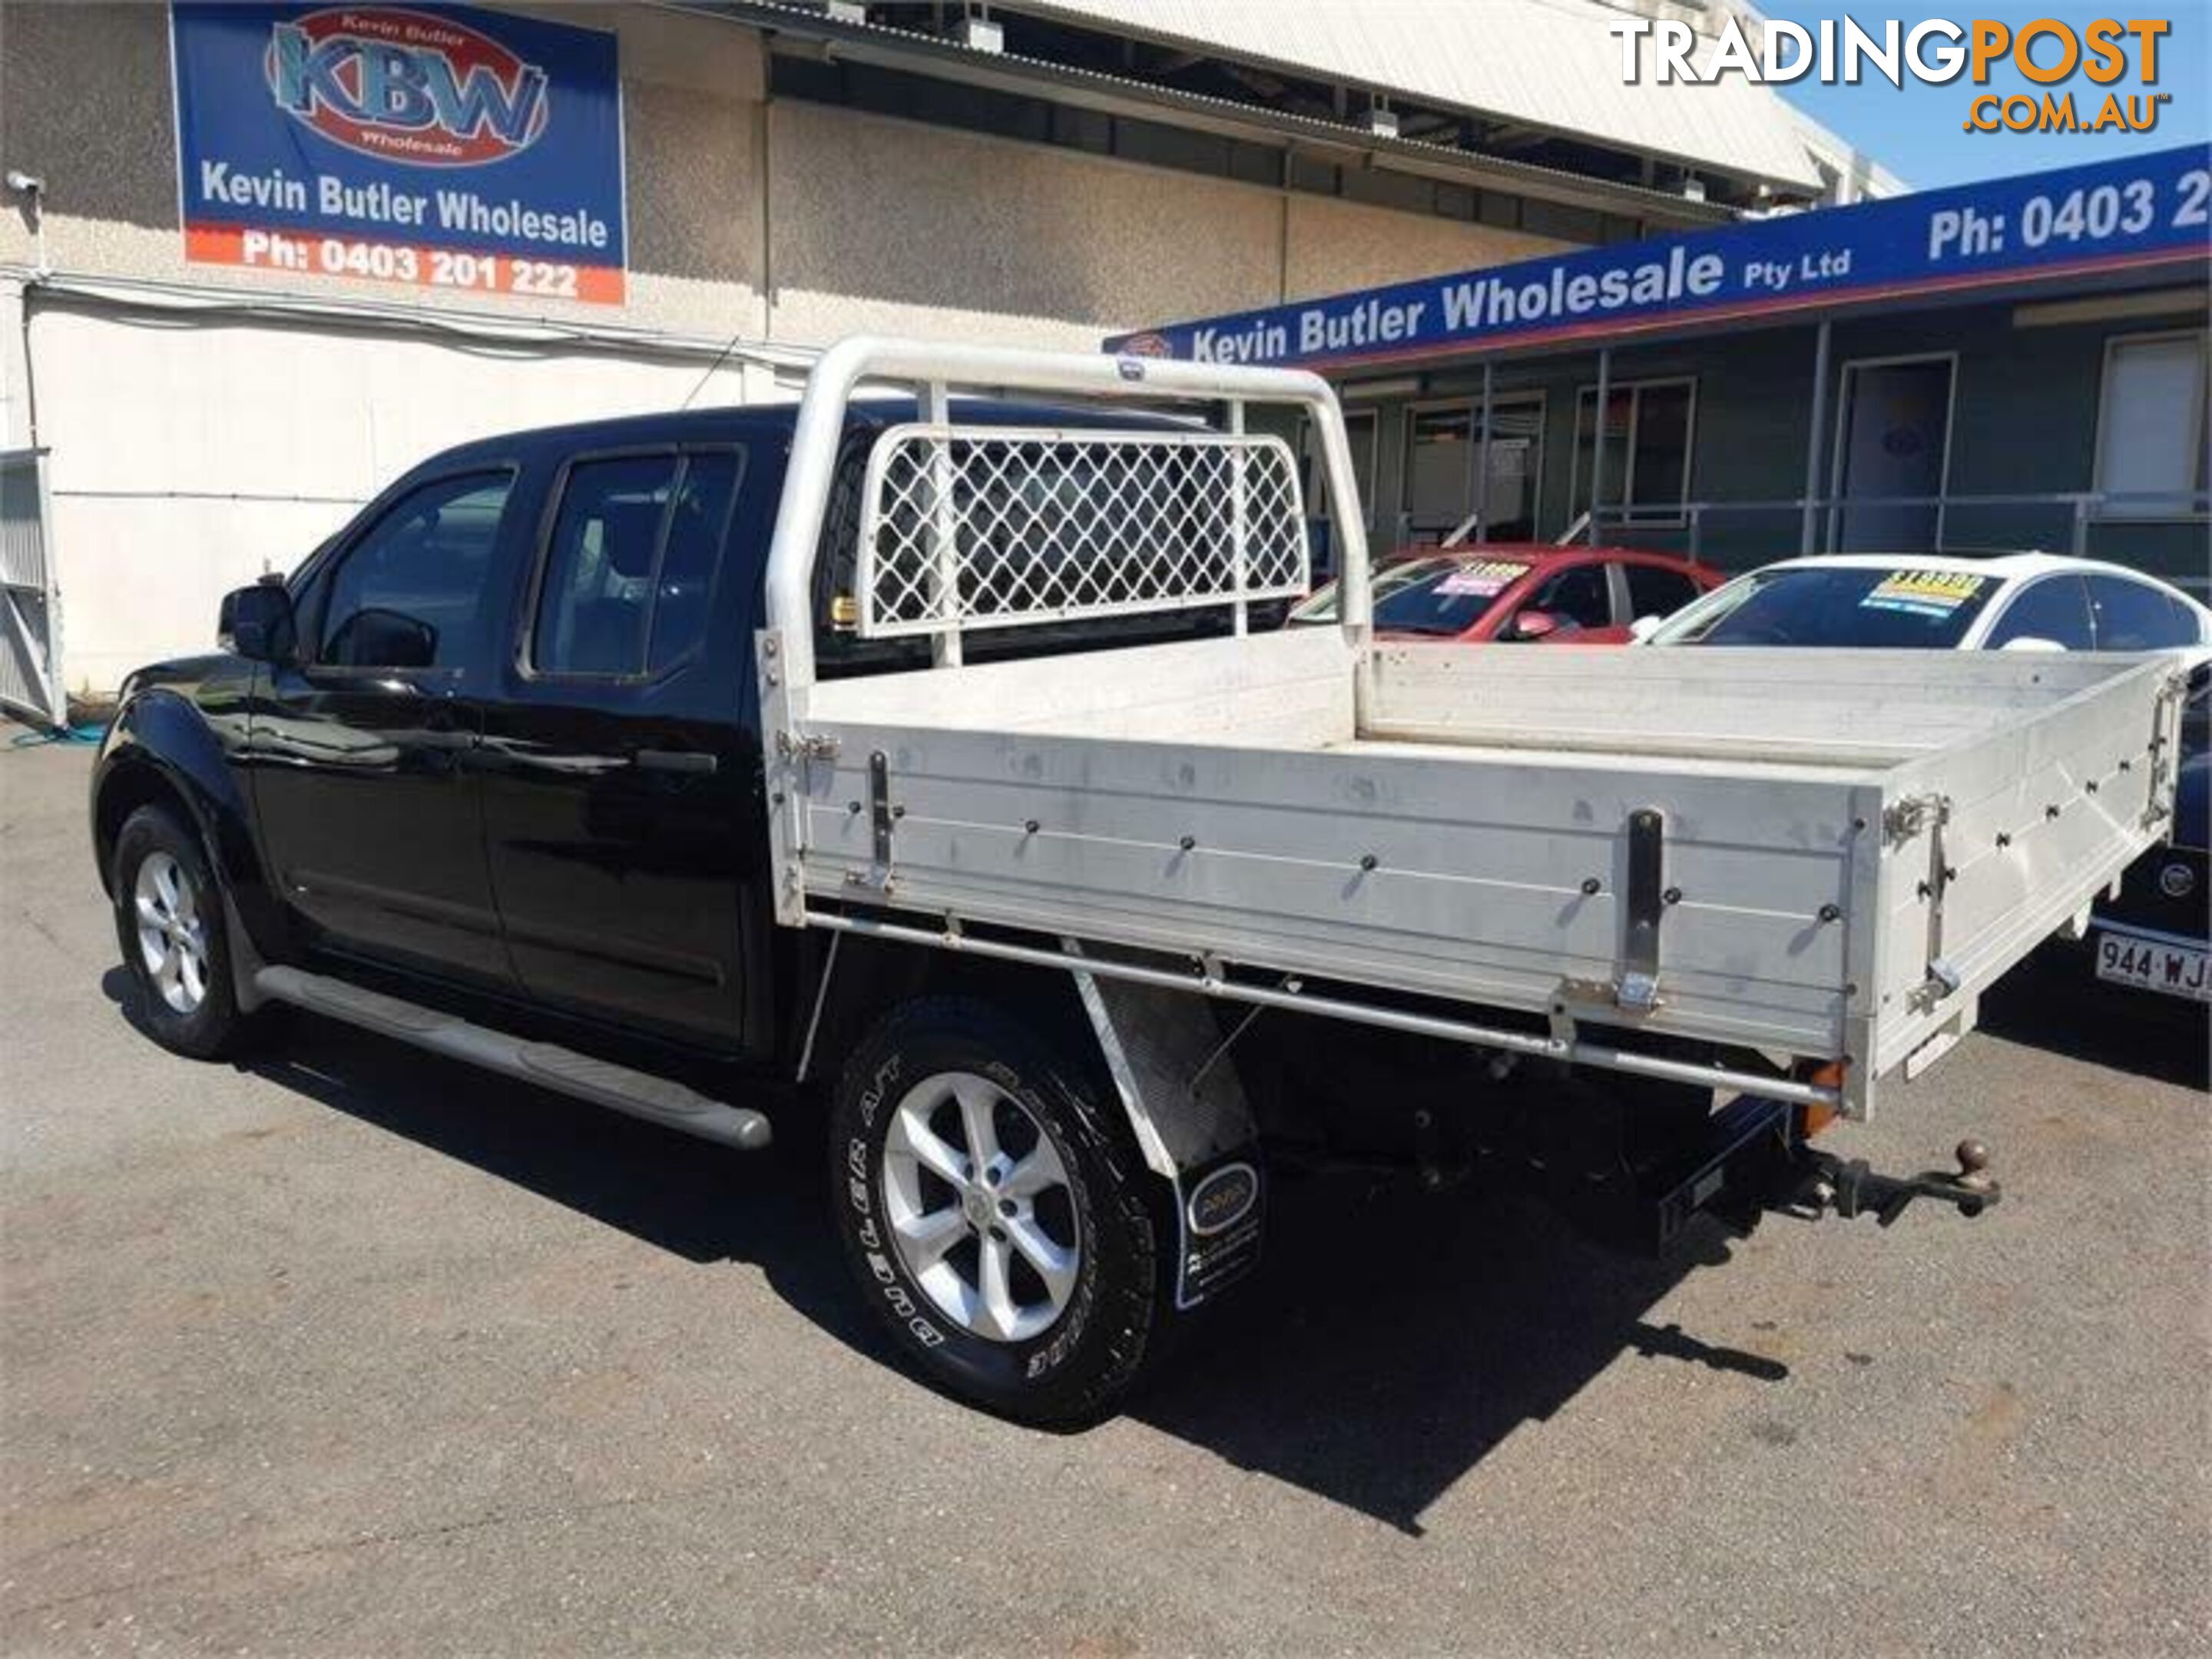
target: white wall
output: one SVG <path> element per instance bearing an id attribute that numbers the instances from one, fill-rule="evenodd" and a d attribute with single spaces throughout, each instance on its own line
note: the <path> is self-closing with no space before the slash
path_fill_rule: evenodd
<path id="1" fill-rule="evenodd" d="M 111 690 L 131 668 L 159 657 L 211 647 L 216 598 L 269 569 L 289 569 L 384 485 L 416 462 L 459 441 L 507 429 L 675 407 L 697 390 L 696 404 L 757 402 L 774 393 L 761 371 L 727 362 L 707 375 L 697 360 L 629 357 L 571 348 L 490 346 L 395 331 L 114 312 L 46 303 L 33 308 L 31 327 L 42 442 L 50 447 L 55 546 L 62 575 L 65 684 L 75 693 Z"/>

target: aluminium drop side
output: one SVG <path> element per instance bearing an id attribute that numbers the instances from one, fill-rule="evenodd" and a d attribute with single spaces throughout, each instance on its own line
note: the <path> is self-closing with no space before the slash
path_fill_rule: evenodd
<path id="1" fill-rule="evenodd" d="M 1364 542 L 1341 416 L 1325 382 L 1297 372 L 857 339 L 831 349 L 809 380 L 772 550 L 760 657 L 779 920 L 921 942 L 1802 1100 L 1868 1113 L 1878 1077 L 1937 1053 L 1972 1025 L 1979 993 L 2045 937 L 2071 921 L 2158 834 L 2171 805 L 2180 677 L 2165 660 L 2090 655 L 1377 645 L 1370 637 Z M 868 677 L 816 677 L 812 573 L 848 398 L 865 381 L 918 386 L 927 417 L 882 433 L 870 459 L 855 566 L 863 635 L 930 635 L 934 666 Z M 1305 508 L 1286 445 L 1244 429 L 1248 408 L 1302 412 L 1318 434 L 1345 565 L 1339 628 L 1248 634 L 1250 605 L 1306 586 Z M 978 665 L 961 662 L 963 630 L 1197 605 L 1231 610 L 1231 636 Z M 1173 402 L 1226 410 L 1225 430 L 963 428 L 948 417 L 953 390 Z M 1736 1058 L 1713 1066 L 1656 1056 L 1643 1034 L 1707 1042 Z"/>

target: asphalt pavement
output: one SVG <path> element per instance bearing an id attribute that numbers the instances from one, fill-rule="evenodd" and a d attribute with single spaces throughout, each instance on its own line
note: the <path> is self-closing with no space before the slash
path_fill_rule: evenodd
<path id="1" fill-rule="evenodd" d="M 1984 1030 L 1825 1145 L 1886 1167 L 1927 1167 L 1969 1132 L 1990 1143 L 2007 1200 L 1978 1222 L 1918 1206 L 1899 1224 L 1771 1221 L 1745 1241 L 1703 1232 L 1686 1258 L 1651 1264 L 1604 1255 L 1534 1206 L 1326 1181 L 1280 1190 L 1262 1275 L 1127 1415 L 1080 1436 L 1030 1432 L 960 1408 L 902 1375 L 847 1291 L 812 1173 L 787 1158 L 730 1153 L 310 1020 L 243 1069 L 172 1059 L 137 1032 L 83 829 L 87 750 L 0 748 L 0 1644 L 8 1653 L 240 1650 L 335 1654 L 921 1650 L 1112 1656 L 1145 1652 L 2193 1652 L 2212 1647 L 2212 1153 L 2203 1020 L 2144 1020 L 2046 962 L 1991 999 Z"/>

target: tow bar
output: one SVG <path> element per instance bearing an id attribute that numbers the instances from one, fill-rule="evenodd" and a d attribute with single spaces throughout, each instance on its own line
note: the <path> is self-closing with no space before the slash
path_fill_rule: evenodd
<path id="1" fill-rule="evenodd" d="M 1961 1140 L 1955 1148 L 1956 1171 L 1929 1170 L 1905 1178 L 1875 1173 L 1864 1160 L 1843 1160 L 1824 1152 L 1800 1148 L 1799 1156 L 1811 1165 L 1798 1192 L 1778 1208 L 1786 1213 L 1814 1219 L 1829 1208 L 1845 1219 L 1871 1212 L 1883 1228 L 1892 1225 L 1915 1199 L 1930 1198 L 1954 1205 L 1966 1218 L 1974 1218 L 2002 1200 L 2002 1186 L 1986 1173 L 1990 1156 L 1984 1142 L 1972 1138 Z"/>
<path id="2" fill-rule="evenodd" d="M 1740 1097 L 1712 1118 L 1710 1134 L 1699 1153 L 1650 1187 L 1644 1237 L 1646 1248 L 1664 1248 L 1702 1211 L 1739 1231 L 1747 1231 L 1767 1212 L 1814 1221 L 1831 1212 L 1847 1218 L 1871 1213 L 1884 1228 L 1893 1225 L 1914 1200 L 1930 1199 L 1953 1205 L 1963 1217 L 1976 1218 L 2002 1200 L 2001 1185 L 1987 1173 L 1990 1155 L 1980 1139 L 1962 1139 L 1956 1150 L 1956 1170 L 1930 1170 L 1907 1176 L 1881 1175 L 1863 1159 L 1846 1160 L 1808 1146 L 1802 1135 L 1801 1109 L 1787 1102 Z"/>

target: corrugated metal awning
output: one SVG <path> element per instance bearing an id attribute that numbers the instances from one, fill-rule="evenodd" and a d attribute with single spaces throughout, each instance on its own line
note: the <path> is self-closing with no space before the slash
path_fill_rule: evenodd
<path id="1" fill-rule="evenodd" d="M 1706 167 L 1796 191 L 1818 192 L 1822 184 L 1790 109 L 1774 92 L 1734 76 L 1708 85 L 1622 83 L 1620 45 L 1605 27 L 1622 11 L 1591 0 L 1001 0 L 1000 9 L 1092 24 L 1314 77 Z"/>
<path id="2" fill-rule="evenodd" d="M 1455 180 L 1531 197 L 1640 216 L 1658 225 L 1731 223 L 1739 215 L 1735 207 L 1517 158 L 1469 150 L 1421 139 L 1386 137 L 1351 125 L 1010 52 L 974 48 L 952 37 L 924 33 L 872 21 L 844 19 L 793 0 L 661 0 L 661 3 L 758 27 L 779 41 L 800 41 L 830 51 L 840 62 L 868 63 L 992 89 L 1036 95 L 1042 87 L 1071 105 L 1179 123 L 1194 129 L 1251 137 L 1288 138 L 1321 155 L 1339 151 L 1387 158 L 1392 170 Z"/>

